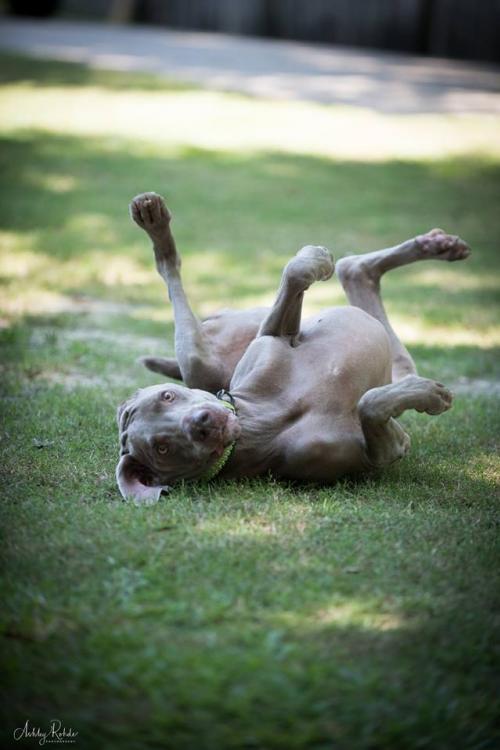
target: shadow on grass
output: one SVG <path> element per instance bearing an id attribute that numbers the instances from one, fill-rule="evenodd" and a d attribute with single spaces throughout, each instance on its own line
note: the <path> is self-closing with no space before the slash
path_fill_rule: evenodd
<path id="1" fill-rule="evenodd" d="M 396 494 L 390 480 L 367 485 L 365 494 L 348 483 L 294 499 L 287 489 L 252 482 L 231 484 L 194 503 L 182 491 L 144 515 L 123 505 L 110 514 L 81 505 L 72 510 L 73 522 L 80 524 L 78 539 L 72 538 L 49 506 L 42 521 L 35 497 L 23 509 L 32 519 L 32 529 L 25 542 L 7 543 L 3 551 L 16 563 L 17 583 L 11 580 L 4 637 L 9 652 L 6 675 L 9 693 L 2 707 L 9 712 L 2 730 L 58 712 L 89 743 L 109 738 L 133 747 L 140 737 L 143 747 L 155 747 L 168 737 L 167 747 L 248 747 L 291 748 L 327 747 L 332 740 L 344 747 L 422 748 L 422 736 L 431 747 L 470 747 L 488 742 L 494 731 L 495 630 L 493 614 L 494 528 L 489 517 L 458 499 L 455 512 L 434 502 L 411 507 L 399 484 Z M 439 482 L 424 473 L 436 492 L 449 491 L 458 477 L 444 471 Z M 55 523 L 59 534 L 48 542 L 40 532 L 42 523 Z M 33 603 L 28 591 L 45 591 L 45 604 Z M 470 485 L 480 497 L 485 487 Z M 42 554 L 45 565 L 32 568 Z"/>
<path id="2" fill-rule="evenodd" d="M 0 55 L 0 85 L 20 84 L 24 83 L 34 84 L 38 87 L 69 87 L 82 86 L 89 87 L 93 86 L 110 90 L 175 91 L 194 90 L 196 86 L 176 81 L 170 81 L 163 76 L 156 76 L 152 73 L 142 73 L 133 71 L 121 72 L 99 69 L 84 65 L 61 61 L 57 62 L 40 58 L 20 56 L 2 51 Z"/>
<path id="3" fill-rule="evenodd" d="M 107 639 L 63 635 L 55 653 L 53 643 L 23 645 L 10 638 L 10 648 L 14 654 L 30 654 L 27 661 L 43 668 L 46 678 L 12 686 L 4 710 L 3 733 L 25 724 L 27 712 L 32 724 L 45 726 L 51 711 L 64 716 L 65 724 L 79 731 L 83 747 L 200 748 L 252 747 L 294 749 L 339 747 L 346 748 L 418 748 L 495 747 L 494 673 L 489 663 L 488 638 L 464 628 L 464 620 L 453 618 L 453 611 L 448 619 L 403 632 L 372 633 L 361 627 L 328 626 L 302 638 L 282 631 L 254 629 L 243 636 L 223 630 L 215 640 L 210 633 L 186 633 L 180 639 L 166 626 L 162 637 L 152 639 L 146 624 L 135 622 L 136 638 L 132 639 L 118 621 L 108 623 L 113 629 Z M 53 656 L 47 665 L 41 652 Z M 112 649 L 124 657 L 120 665 Z M 75 685 L 75 675 L 83 687 Z M 139 638 L 144 645 L 137 649 Z"/>

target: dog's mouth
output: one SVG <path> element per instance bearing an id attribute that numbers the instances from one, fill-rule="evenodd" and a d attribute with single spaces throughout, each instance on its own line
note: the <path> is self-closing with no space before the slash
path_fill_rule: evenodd
<path id="1" fill-rule="evenodd" d="M 227 447 L 237 440 L 241 433 L 241 428 L 237 417 L 231 412 L 226 410 L 220 416 L 217 426 L 207 438 L 207 444 L 211 450 L 211 457 L 218 458 L 222 456 Z"/>

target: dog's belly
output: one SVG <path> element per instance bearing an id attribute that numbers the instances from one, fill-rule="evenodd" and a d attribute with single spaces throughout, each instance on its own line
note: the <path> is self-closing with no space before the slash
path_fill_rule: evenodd
<path id="1" fill-rule="evenodd" d="M 366 468 L 365 446 L 357 410 L 359 399 L 368 389 L 390 382 L 391 360 L 389 341 L 383 327 L 371 317 L 356 308 L 341 308 L 327 311 L 306 322 L 296 346 L 291 346 L 288 338 L 264 336 L 253 341 L 235 370 L 230 387 L 239 408 L 244 433 L 237 446 L 235 460 L 231 462 L 234 476 L 258 474 L 268 470 L 283 478 L 331 481 L 341 475 Z"/>
<path id="2" fill-rule="evenodd" d="M 303 412 L 320 408 L 322 412 L 341 413 L 351 412 L 363 394 L 371 388 L 391 382 L 391 355 L 388 336 L 380 323 L 359 309 L 353 307 L 331 308 L 305 321 L 296 346 L 291 346 L 288 338 L 265 336 L 255 339 L 250 345 L 237 366 L 231 382 L 231 389 L 248 392 L 249 397 L 258 401 L 278 400 L 284 413 L 291 407 L 295 412 L 297 401 L 304 402 Z"/>

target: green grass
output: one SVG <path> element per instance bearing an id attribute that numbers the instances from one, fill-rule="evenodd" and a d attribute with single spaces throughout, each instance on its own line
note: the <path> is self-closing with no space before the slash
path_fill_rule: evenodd
<path id="1" fill-rule="evenodd" d="M 203 148 L 179 127 L 179 137 L 151 135 L 143 123 L 127 120 L 127 131 L 103 132 L 119 104 L 126 112 L 149 97 L 161 97 L 175 130 L 176 105 L 199 93 L 154 78 L 92 71 L 82 67 L 6 57 L 1 76 L 6 100 L 19 117 L 0 125 L 0 163 L 3 179 L 0 239 L 2 402 L 2 701 L 4 746 L 23 747 L 11 734 L 26 722 L 45 728 L 54 716 L 79 732 L 76 748 L 275 749 L 495 748 L 498 605 L 498 399 L 492 386 L 480 395 L 459 391 L 453 410 L 437 419 L 410 413 L 402 418 L 414 441 L 409 459 L 360 483 L 342 482 L 332 487 L 294 487 L 268 480 L 180 487 L 154 507 L 137 508 L 120 501 L 113 477 L 117 454 L 115 406 L 136 387 L 158 381 L 133 361 L 141 354 L 173 352 L 173 320 L 145 238 L 127 219 L 127 200 L 141 190 L 156 189 L 168 197 L 190 297 L 202 313 L 223 305 L 243 306 L 271 301 L 286 258 L 305 242 L 329 245 L 337 255 L 386 246 L 436 225 L 463 235 L 474 249 L 466 264 L 419 264 L 387 277 L 384 292 L 392 320 L 409 344 L 422 373 L 453 384 L 464 378 L 489 382 L 499 378 L 498 273 L 500 163 L 496 154 L 464 150 L 438 159 L 394 156 L 361 160 L 230 142 L 234 122 L 228 118 L 226 149 Z M 255 123 L 265 140 L 269 104 L 220 94 L 221 120 L 240 107 L 255 107 Z M 343 301 L 334 280 L 309 290 L 308 309 Z M 105 108 L 88 113 L 69 107 L 87 94 Z M 45 119 L 54 103 L 69 115 L 62 123 Z M 336 124 L 345 112 L 309 105 Z M 81 133 L 81 116 L 104 126 Z M 22 122 L 34 99 L 47 105 Z"/>

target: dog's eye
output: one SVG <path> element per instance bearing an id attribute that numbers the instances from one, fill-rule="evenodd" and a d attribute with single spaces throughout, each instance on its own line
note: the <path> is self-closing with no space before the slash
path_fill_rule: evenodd
<path id="1" fill-rule="evenodd" d="M 159 454 L 164 455 L 168 453 L 168 446 L 165 444 L 161 444 L 157 445 L 156 449 Z"/>
<path id="2" fill-rule="evenodd" d="M 162 400 L 169 402 L 173 401 L 175 397 L 173 393 L 169 391 L 166 391 L 162 393 Z"/>

